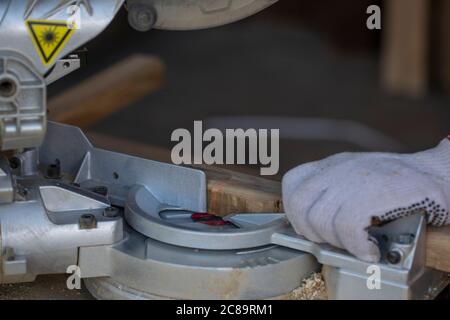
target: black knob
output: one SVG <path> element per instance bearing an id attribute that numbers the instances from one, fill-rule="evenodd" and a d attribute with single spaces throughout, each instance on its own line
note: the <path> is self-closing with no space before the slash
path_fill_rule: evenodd
<path id="1" fill-rule="evenodd" d="M 129 12 L 128 17 L 129 24 L 136 30 L 141 32 L 145 32 L 151 30 L 155 24 L 157 20 L 157 15 L 155 10 L 153 6 L 143 1 L 129 1 L 128 8 Z"/>

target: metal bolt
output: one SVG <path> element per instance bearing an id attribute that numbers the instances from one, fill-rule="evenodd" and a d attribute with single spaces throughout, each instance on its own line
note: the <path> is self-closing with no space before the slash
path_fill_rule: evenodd
<path id="1" fill-rule="evenodd" d="M 61 178 L 61 166 L 59 160 L 57 160 L 54 164 L 50 164 L 47 168 L 46 173 L 46 178 L 51 179 L 57 179 Z"/>
<path id="2" fill-rule="evenodd" d="M 80 229 L 93 229 L 97 227 L 97 221 L 95 216 L 91 214 L 85 214 L 81 216 L 79 220 L 79 225 Z"/>
<path id="3" fill-rule="evenodd" d="M 400 263 L 401 259 L 402 259 L 402 255 L 399 251 L 395 250 L 392 250 L 388 252 L 386 256 L 387 261 L 391 264 L 396 264 Z"/>
<path id="4" fill-rule="evenodd" d="M 110 218 L 114 218 L 118 216 L 119 212 L 118 208 L 114 207 L 109 207 L 105 209 L 103 215 L 106 217 Z"/>

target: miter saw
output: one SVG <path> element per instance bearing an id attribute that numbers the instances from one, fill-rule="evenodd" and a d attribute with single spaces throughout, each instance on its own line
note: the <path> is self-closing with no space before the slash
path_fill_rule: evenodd
<path id="1" fill-rule="evenodd" d="M 0 283 L 28 282 L 43 274 L 65 273 L 70 266 L 76 266 L 88 289 L 98 299 L 265 299 L 281 297 L 300 286 L 306 277 L 321 269 L 326 281 L 329 297 L 337 299 L 392 299 L 433 298 L 448 282 L 447 274 L 425 268 L 425 221 L 422 215 L 412 216 L 372 230 L 372 234 L 379 239 L 382 261 L 374 266 L 358 260 L 344 251 L 325 245 L 314 244 L 295 234 L 284 214 L 236 214 L 218 218 L 207 213 L 206 180 L 203 172 L 187 168 L 142 159 L 94 148 L 78 128 L 46 122 L 46 90 L 48 85 L 80 67 L 80 58 L 74 51 L 102 32 L 111 22 L 121 7 L 126 4 L 131 25 L 142 32 L 154 28 L 183 30 L 217 26 L 244 18 L 272 4 L 275 0 L 128 0 L 4 0 L 0 0 L 0 135 L 2 154 L 0 163 Z M 379 274 L 370 274 L 371 270 L 378 270 Z"/>

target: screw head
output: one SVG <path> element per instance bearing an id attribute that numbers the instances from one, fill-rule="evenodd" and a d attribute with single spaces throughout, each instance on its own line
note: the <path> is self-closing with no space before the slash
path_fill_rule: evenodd
<path id="1" fill-rule="evenodd" d="M 109 218 L 113 218 L 117 217 L 119 213 L 119 209 L 115 207 L 109 207 L 105 209 L 103 214 L 104 216 Z"/>
<path id="2" fill-rule="evenodd" d="M 83 214 L 79 219 L 79 225 L 80 229 L 93 229 L 97 227 L 97 221 L 95 216 L 91 214 Z"/>
<path id="3" fill-rule="evenodd" d="M 386 256 L 387 261 L 392 264 L 397 264 L 401 262 L 402 256 L 400 252 L 396 250 L 392 250 L 388 252 Z"/>

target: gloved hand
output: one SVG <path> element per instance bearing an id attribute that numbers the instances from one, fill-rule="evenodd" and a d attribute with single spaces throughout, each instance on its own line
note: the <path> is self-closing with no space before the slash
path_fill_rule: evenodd
<path id="1" fill-rule="evenodd" d="M 291 170 L 284 176 L 282 185 L 284 206 L 287 216 L 296 232 L 314 242 L 327 243 L 346 250 L 362 260 L 370 262 L 378 262 L 380 258 L 379 250 L 375 239 L 369 237 L 368 227 L 375 223 L 387 222 L 425 210 L 427 214 L 427 222 L 435 226 L 440 226 L 450 223 L 449 211 L 450 207 L 450 136 L 433 149 L 414 154 L 364 153 L 346 153 L 335 155 L 321 161 L 305 164 Z"/>

